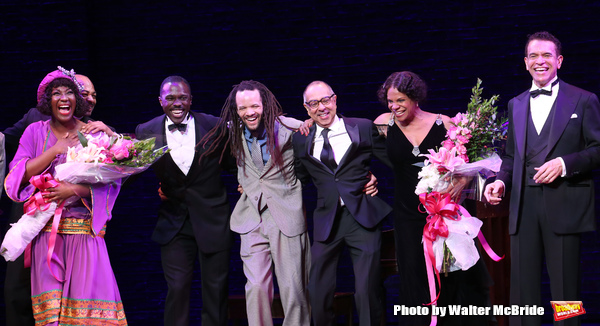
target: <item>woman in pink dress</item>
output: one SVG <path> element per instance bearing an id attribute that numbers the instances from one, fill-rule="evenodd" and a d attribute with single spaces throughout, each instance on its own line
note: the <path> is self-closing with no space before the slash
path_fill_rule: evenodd
<path id="1" fill-rule="evenodd" d="M 52 218 L 31 243 L 31 273 L 33 309 L 36 325 L 127 325 L 121 300 L 103 237 L 107 221 L 111 219 L 111 211 L 120 189 L 120 184 L 75 184 L 60 181 L 58 186 L 47 189 L 44 198 L 46 202 L 60 203 L 70 197 L 76 196 L 77 200 L 64 206 L 57 230 L 56 241 L 51 241 Z M 29 199 L 37 189 L 29 183 L 30 177 L 44 173 L 54 174 L 54 168 L 63 161 L 67 148 L 78 144 L 77 132 L 86 125 L 77 118 L 87 109 L 87 104 L 80 94 L 80 89 L 73 73 L 60 68 L 50 73 L 42 81 L 37 92 L 38 110 L 51 116 L 51 120 L 36 122 L 27 127 L 22 137 L 16 154 L 9 166 L 9 171 L 5 181 L 6 194 L 14 201 L 23 202 Z M 50 248 L 53 248 L 52 259 L 47 258 Z"/>

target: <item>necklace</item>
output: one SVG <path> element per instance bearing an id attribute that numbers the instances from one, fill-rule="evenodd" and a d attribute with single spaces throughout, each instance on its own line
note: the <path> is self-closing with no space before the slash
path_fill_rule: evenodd
<path id="1" fill-rule="evenodd" d="M 416 157 L 420 155 L 420 153 L 421 155 L 420 150 L 418 146 L 414 146 L 412 152 L 412 154 Z"/>
<path id="2" fill-rule="evenodd" d="M 413 148 L 411 152 L 415 157 L 419 156 L 421 153 L 419 147 L 420 146 L 413 145 Z M 395 116 L 392 115 L 391 119 L 388 121 L 388 125 L 391 127 L 396 123 L 396 119 Z M 409 143 L 413 144 L 412 143 L 408 136 L 403 132 L 404 135 L 409 142 Z M 399 125 L 398 127 L 400 129 L 401 129 Z"/>

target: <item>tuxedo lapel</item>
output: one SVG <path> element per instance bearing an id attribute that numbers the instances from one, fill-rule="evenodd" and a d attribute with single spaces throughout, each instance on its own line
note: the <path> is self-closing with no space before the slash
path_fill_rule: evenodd
<path id="1" fill-rule="evenodd" d="M 347 119 L 344 119 L 345 128 L 351 140 L 351 144 L 350 146 L 340 161 L 339 166 L 338 164 L 338 169 L 342 167 L 346 162 L 349 158 L 353 157 L 353 154 L 356 150 L 360 141 L 360 134 L 358 126 L 355 124 L 351 124 L 347 122 Z"/>
<path id="2" fill-rule="evenodd" d="M 195 132 L 195 143 L 196 145 L 194 149 L 195 151 L 194 157 L 189 171 L 186 177 L 190 178 L 199 172 L 200 172 L 201 168 L 199 161 L 202 151 L 200 151 L 198 145 L 202 139 L 209 131 L 203 125 L 199 119 L 198 115 L 191 111 L 190 110 L 190 115 L 194 118 Z"/>
<path id="3" fill-rule="evenodd" d="M 525 156 L 525 149 L 526 129 L 529 113 L 529 92 L 525 92 L 520 96 L 515 99 L 513 109 L 513 117 L 515 140 L 517 146 L 517 150 L 521 158 Z"/>
<path id="4" fill-rule="evenodd" d="M 159 120 L 158 119 L 159 123 L 158 123 L 153 126 L 151 131 L 155 138 L 155 148 L 159 148 L 164 146 L 167 145 L 166 137 L 165 132 L 165 127 L 166 115 L 163 115 L 163 119 Z"/>
<path id="5" fill-rule="evenodd" d="M 550 131 L 550 135 L 548 139 L 548 148 L 552 149 L 556 144 L 563 133 L 576 107 L 576 97 L 569 93 L 569 85 L 563 82 L 561 82 L 559 91 L 556 100 L 556 105 Z"/>
<path id="6" fill-rule="evenodd" d="M 311 160 L 319 165 L 319 164 L 324 166 L 321 162 L 313 157 L 312 154 L 313 149 L 316 136 L 316 125 L 310 126 L 310 130 L 308 135 L 305 140 L 305 155 Z"/>

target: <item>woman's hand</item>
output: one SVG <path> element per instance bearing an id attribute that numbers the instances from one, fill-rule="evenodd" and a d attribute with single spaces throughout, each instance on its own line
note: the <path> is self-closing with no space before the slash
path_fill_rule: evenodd
<path id="1" fill-rule="evenodd" d="M 453 201 L 457 203 L 459 202 L 462 192 L 465 188 L 471 181 L 473 177 L 459 176 L 451 176 L 453 177 L 448 177 L 446 181 L 450 182 L 449 183 L 448 187 L 440 192 L 443 194 L 448 193 Z"/>
<path id="2" fill-rule="evenodd" d="M 306 136 L 308 135 L 310 131 L 310 127 L 314 124 L 314 120 L 312 118 L 308 118 L 310 119 L 305 120 L 298 130 L 302 135 Z"/>
<path id="3" fill-rule="evenodd" d="M 43 198 L 48 202 L 55 202 L 59 204 L 66 199 L 73 196 L 83 197 L 87 197 L 90 195 L 89 188 L 86 186 L 77 184 L 73 184 L 65 181 L 61 181 L 59 186 L 47 189 L 43 194 Z"/>
<path id="4" fill-rule="evenodd" d="M 55 152 L 56 155 L 64 153 L 66 153 L 69 147 L 73 147 L 77 146 L 80 142 L 78 136 L 76 132 L 69 132 L 64 135 L 61 139 L 58 139 L 56 143 L 52 147 L 52 148 Z"/>

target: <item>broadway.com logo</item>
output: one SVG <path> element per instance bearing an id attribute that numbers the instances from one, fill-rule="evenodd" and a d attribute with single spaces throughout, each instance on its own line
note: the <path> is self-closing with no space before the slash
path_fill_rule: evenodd
<path id="1" fill-rule="evenodd" d="M 584 307 L 583 309 L 582 301 L 551 301 L 551 304 L 554 311 L 554 317 L 555 321 L 558 321 L 577 316 L 582 315 L 586 313 Z"/>

